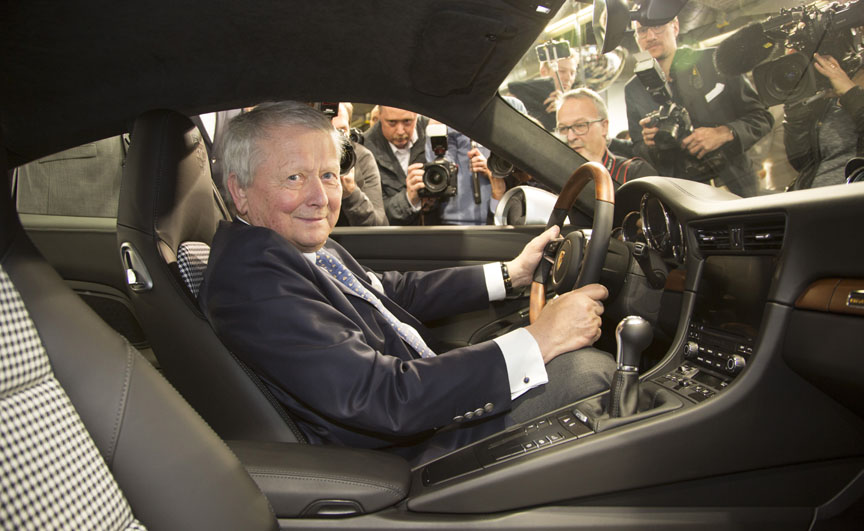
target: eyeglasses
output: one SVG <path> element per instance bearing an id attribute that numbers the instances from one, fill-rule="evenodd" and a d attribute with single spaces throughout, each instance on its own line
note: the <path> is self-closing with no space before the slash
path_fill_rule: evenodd
<path id="1" fill-rule="evenodd" d="M 656 26 L 640 26 L 635 29 L 636 33 L 639 38 L 643 38 L 647 36 L 649 32 L 655 37 L 660 35 L 666 27 L 669 23 Z"/>
<path id="2" fill-rule="evenodd" d="M 604 119 L 601 118 L 599 119 L 583 122 L 579 122 L 569 125 L 557 125 L 556 131 L 559 135 L 563 136 L 567 136 L 568 132 L 572 130 L 575 134 L 579 135 L 583 135 L 587 133 L 591 125 L 591 124 L 603 121 Z"/>

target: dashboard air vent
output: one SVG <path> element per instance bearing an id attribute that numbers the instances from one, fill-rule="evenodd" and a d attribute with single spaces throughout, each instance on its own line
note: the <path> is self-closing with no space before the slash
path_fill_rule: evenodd
<path id="1" fill-rule="evenodd" d="M 719 251 L 727 251 L 732 250 L 730 231 L 728 226 L 713 226 L 715 227 L 697 228 L 695 231 L 700 250 L 704 252 Z"/>
<path id="2" fill-rule="evenodd" d="M 748 224 L 743 227 L 743 243 L 745 250 L 757 251 L 766 250 L 776 251 L 781 249 L 785 228 L 785 223 L 783 219 L 777 219 L 779 220 L 760 223 L 752 223 Z"/>
<path id="3" fill-rule="evenodd" d="M 731 219 L 727 221 L 716 221 L 692 224 L 699 249 L 702 254 L 736 254 L 740 253 L 757 254 L 774 254 L 782 248 L 785 226 L 785 217 L 781 215 L 770 215 L 744 219 Z"/>

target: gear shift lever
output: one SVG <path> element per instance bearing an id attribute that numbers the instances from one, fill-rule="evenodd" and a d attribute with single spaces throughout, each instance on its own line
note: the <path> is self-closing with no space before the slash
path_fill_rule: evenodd
<path id="1" fill-rule="evenodd" d="M 611 418 L 633 415 L 638 412 L 639 387 L 638 368 L 642 352 L 650 343 L 653 337 L 653 333 L 650 323 L 641 317 L 637 316 L 628 316 L 623 319 L 616 328 L 617 355 L 616 353 L 617 369 L 611 386 L 607 412 Z"/>

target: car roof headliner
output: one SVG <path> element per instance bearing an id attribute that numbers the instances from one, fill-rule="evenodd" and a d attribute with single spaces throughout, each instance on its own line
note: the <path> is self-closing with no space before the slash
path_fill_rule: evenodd
<path id="1" fill-rule="evenodd" d="M 156 108 L 168 108 L 191 114 L 244 106 L 267 100 L 292 98 L 313 101 L 343 100 L 407 107 L 442 120 L 469 133 L 507 75 L 561 5 L 563 0 L 538 2 L 551 8 L 551 14 L 537 14 L 537 0 L 452 0 L 424 1 L 384 0 L 366 1 L 322 0 L 238 2 L 234 0 L 134 1 L 5 1 L 0 9 L 2 49 L 2 140 L 12 166 L 88 141 L 124 132 L 139 113 Z"/>

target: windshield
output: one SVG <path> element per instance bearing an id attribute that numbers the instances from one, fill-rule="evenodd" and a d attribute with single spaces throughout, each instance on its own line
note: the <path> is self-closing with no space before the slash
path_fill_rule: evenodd
<path id="1" fill-rule="evenodd" d="M 848 180 L 847 162 L 858 155 L 859 133 L 864 127 L 864 97 L 859 26 L 864 26 L 864 0 L 831 4 L 824 2 L 805 4 L 792 0 L 652 0 L 640 3 L 600 2 L 608 28 L 605 39 L 610 51 L 604 54 L 593 23 L 593 6 L 567 2 L 502 84 L 501 93 L 511 105 L 535 119 L 549 132 L 588 159 L 605 164 L 610 173 L 627 168 L 627 180 L 648 175 L 662 175 L 709 183 L 745 197 L 844 183 Z M 623 8 L 625 32 L 612 29 L 617 7 Z M 624 176 L 612 176 L 620 184 Z"/>

